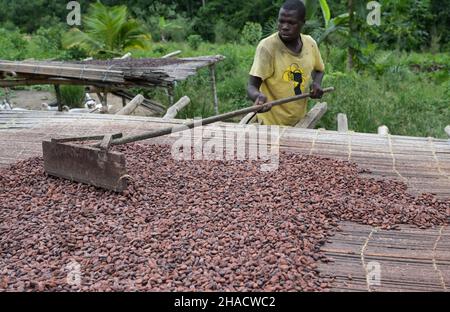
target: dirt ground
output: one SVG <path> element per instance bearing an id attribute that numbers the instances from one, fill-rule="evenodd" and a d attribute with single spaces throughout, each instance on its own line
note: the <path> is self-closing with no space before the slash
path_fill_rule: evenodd
<path id="1" fill-rule="evenodd" d="M 36 91 L 18 90 L 14 90 L 10 95 L 10 102 L 13 108 L 22 108 L 30 110 L 46 110 L 44 103 L 49 104 L 55 101 L 55 97 L 54 93 L 46 91 Z M 113 114 L 120 110 L 123 106 L 122 102 L 122 98 L 116 96 L 108 93 L 108 105 L 110 105 L 109 113 Z M 156 116 L 151 111 L 147 109 L 142 107 L 138 107 L 132 115 L 143 116 Z M 97 103 L 101 103 L 96 94 L 90 94 L 91 97 L 96 100 Z M 2 98 L 0 100 L 3 100 L 3 96 Z"/>

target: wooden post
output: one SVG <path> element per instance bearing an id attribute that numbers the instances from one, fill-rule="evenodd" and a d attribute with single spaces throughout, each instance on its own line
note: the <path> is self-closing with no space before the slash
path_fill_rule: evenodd
<path id="1" fill-rule="evenodd" d="M 54 85 L 55 91 L 58 107 L 58 111 L 62 112 L 63 109 L 62 108 L 63 104 L 62 106 L 62 99 L 61 94 L 60 85 L 56 84 Z"/>
<path id="2" fill-rule="evenodd" d="M 138 94 L 134 99 L 129 102 L 126 106 L 116 113 L 116 115 L 129 115 L 144 101 L 144 97 L 140 94 Z"/>
<path id="3" fill-rule="evenodd" d="M 383 125 L 379 127 L 378 128 L 378 134 L 380 135 L 384 135 L 384 136 L 389 134 L 389 128 L 387 126 Z"/>
<path id="4" fill-rule="evenodd" d="M 215 64 L 213 64 L 209 66 L 211 79 L 211 84 L 213 96 L 214 104 L 214 110 L 216 115 L 219 114 L 218 104 L 218 100 L 216 84 L 215 69 Z"/>
<path id="5" fill-rule="evenodd" d="M 445 126 L 445 131 L 450 138 L 450 126 L 449 124 L 446 128 Z"/>
<path id="6" fill-rule="evenodd" d="M 96 94 L 102 104 L 103 104 L 103 102 L 104 100 L 102 95 L 101 92 L 96 92 Z"/>
<path id="7" fill-rule="evenodd" d="M 4 89 L 5 95 L 5 99 L 9 104 L 10 102 L 10 88 L 6 87 Z"/>
<path id="8" fill-rule="evenodd" d="M 348 130 L 348 124 L 347 115 L 343 113 L 339 113 L 337 116 L 337 120 L 338 132 L 347 132 Z"/>
<path id="9" fill-rule="evenodd" d="M 305 117 L 298 122 L 295 126 L 297 128 L 304 128 L 313 129 L 322 116 L 326 113 L 327 109 L 327 103 L 323 102 L 324 103 L 318 103 L 307 113 Z"/>
<path id="10" fill-rule="evenodd" d="M 189 104 L 190 102 L 190 98 L 187 96 L 183 96 L 179 101 L 170 107 L 169 108 L 166 113 L 163 117 L 163 119 L 166 119 L 175 118 L 179 111 Z"/>

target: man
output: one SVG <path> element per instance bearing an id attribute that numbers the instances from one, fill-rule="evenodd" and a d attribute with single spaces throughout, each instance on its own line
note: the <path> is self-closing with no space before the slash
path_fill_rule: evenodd
<path id="1" fill-rule="evenodd" d="M 249 98 L 254 101 L 256 105 L 261 105 L 267 102 L 300 94 L 306 93 L 310 90 L 313 98 L 321 98 L 323 94 L 321 84 L 324 74 L 324 65 L 317 44 L 311 36 L 301 34 L 301 30 L 305 23 L 306 8 L 300 0 L 288 0 L 281 7 L 278 18 L 278 32 L 262 40 L 257 46 L 253 65 L 250 71 L 250 76 L 247 90 Z M 274 125 L 293 126 L 305 116 L 307 108 L 307 100 L 305 99 L 276 106 L 257 114 L 258 122 L 265 125 Z"/>

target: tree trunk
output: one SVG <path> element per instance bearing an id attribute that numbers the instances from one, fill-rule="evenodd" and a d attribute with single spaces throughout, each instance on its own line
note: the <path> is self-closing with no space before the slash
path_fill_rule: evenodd
<path id="1" fill-rule="evenodd" d="M 353 0 L 348 0 L 348 4 L 349 22 L 349 39 L 353 38 L 354 32 L 354 5 Z M 347 70 L 350 71 L 352 70 L 354 66 L 353 62 L 354 56 L 355 53 L 353 48 L 349 45 L 348 49 L 347 62 Z"/>

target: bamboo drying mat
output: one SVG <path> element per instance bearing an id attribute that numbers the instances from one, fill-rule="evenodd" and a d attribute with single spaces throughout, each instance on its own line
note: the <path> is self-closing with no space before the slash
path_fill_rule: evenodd
<path id="1" fill-rule="evenodd" d="M 352 223 L 342 223 L 343 232 L 338 232 L 322 250 L 335 261 L 320 266 L 321 273 L 336 276 L 333 290 L 376 291 L 447 291 L 450 284 L 450 231 L 448 227 L 441 227 L 425 230 L 404 226 L 397 230 L 386 231 Z M 291 128 L 281 128 L 279 144 L 280 149 L 306 154 L 337 158 L 352 161 L 372 172 L 368 175 L 375 178 L 386 177 L 407 182 L 409 192 L 413 193 L 432 192 L 441 198 L 450 199 L 450 141 L 441 139 L 370 134 L 349 132 L 341 133 L 334 131 Z M 121 132 L 132 134 L 182 123 L 184 120 L 166 120 L 150 117 L 124 116 L 93 114 L 74 114 L 40 111 L 0 111 L 0 168 L 19 160 L 41 155 L 41 141 L 48 138 Z M 372 261 L 376 261 L 380 264 L 381 274 L 381 286 L 367 285 L 365 265 Z M 235 124 L 217 123 L 202 128 L 212 131 L 223 130 L 227 125 L 224 137 L 241 133 L 247 128 Z M 172 143 L 174 138 L 167 136 L 146 141 L 153 143 Z M 197 139 L 207 140 L 200 131 L 191 130 Z"/>

